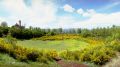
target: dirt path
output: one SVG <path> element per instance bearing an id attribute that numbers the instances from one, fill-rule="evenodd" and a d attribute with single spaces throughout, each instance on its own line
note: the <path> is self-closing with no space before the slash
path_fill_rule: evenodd
<path id="1" fill-rule="evenodd" d="M 60 61 L 55 61 L 62 67 L 89 67 L 86 65 L 73 62 L 66 62 L 63 60 L 58 60 Z"/>

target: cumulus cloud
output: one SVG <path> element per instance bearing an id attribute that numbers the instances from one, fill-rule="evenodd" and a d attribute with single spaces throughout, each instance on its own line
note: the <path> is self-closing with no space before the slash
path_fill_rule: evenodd
<path id="1" fill-rule="evenodd" d="M 77 9 L 74 8 L 68 4 L 65 4 L 63 7 L 64 11 L 68 12 L 73 13 L 73 12 L 78 14 L 84 17 L 89 17 L 97 12 L 93 9 L 89 9 L 85 10 L 81 8 Z"/>
<path id="2" fill-rule="evenodd" d="M 84 17 L 89 17 L 95 14 L 97 12 L 93 9 L 87 9 L 86 11 L 81 8 L 77 10 L 77 13 L 83 16 Z"/>
<path id="3" fill-rule="evenodd" d="M 85 11 L 81 8 L 77 10 L 78 15 L 79 14 L 83 14 L 84 12 Z"/>
<path id="4" fill-rule="evenodd" d="M 76 20 L 76 18 L 72 16 L 69 16 L 65 15 L 67 16 L 62 16 L 57 19 L 56 22 L 58 23 L 53 24 L 55 25 L 51 27 L 56 28 L 60 28 L 58 27 L 67 28 L 90 28 L 88 29 L 99 27 L 103 27 L 115 25 L 120 25 L 120 21 L 119 16 L 120 16 L 120 12 L 114 12 L 116 13 L 106 14 L 100 13 L 96 13 L 92 15 L 87 19 L 83 20 Z"/>
<path id="5" fill-rule="evenodd" d="M 116 13 L 107 14 L 97 13 L 93 15 L 89 18 L 85 20 L 81 21 L 76 21 L 76 23 L 74 23 L 75 28 L 76 27 L 85 28 L 89 28 L 102 27 L 110 26 L 115 25 L 120 25 L 120 21 L 119 16 L 120 16 L 120 12 L 114 12 Z M 73 18 L 72 20 L 74 20 Z"/>
<path id="6" fill-rule="evenodd" d="M 25 3 L 24 0 L 2 0 L 4 1 L 0 1 L 2 2 L 0 3 L 2 7 L 3 7 L 7 10 L 9 11 L 10 15 L 6 20 L 8 20 L 12 22 L 16 22 L 16 20 L 20 19 L 26 23 L 24 24 L 36 26 L 41 26 L 41 27 L 45 25 L 47 25 L 45 24 L 51 22 L 55 20 L 56 16 L 57 9 L 54 3 L 50 1 L 42 0 L 32 0 L 32 5 L 28 7 Z"/>
<path id="7" fill-rule="evenodd" d="M 75 8 L 74 8 L 68 4 L 67 4 L 63 6 L 64 11 L 69 12 L 74 12 L 75 10 Z"/>
<path id="8" fill-rule="evenodd" d="M 101 27 L 110 26 L 114 24 L 115 25 L 120 25 L 120 21 L 119 16 L 120 16 L 120 12 L 116 12 L 108 14 L 101 13 L 97 13 L 94 9 L 87 9 L 85 10 L 81 8 L 77 10 L 71 6 L 67 4 L 63 6 L 64 10 L 65 11 L 70 12 L 72 12 L 70 13 L 75 12 L 83 17 L 87 17 L 87 18 L 83 20 L 79 20 L 80 17 L 77 17 L 73 15 L 66 15 L 68 14 L 60 16 L 56 14 L 56 13 L 58 9 L 56 5 L 56 3 L 55 5 L 52 1 L 44 0 L 32 0 L 31 4 L 32 5 L 28 7 L 25 3 L 24 0 L 2 0 L 0 3 L 0 7 L 3 7 L 11 14 L 7 17 L 0 17 L 0 23 L 1 21 L 5 21 L 10 22 L 7 24 L 13 24 L 11 25 L 15 24 L 20 18 L 23 22 L 24 23 L 28 25 L 26 26 L 30 26 L 30 25 L 35 27 L 38 26 L 36 27 L 48 28 L 46 27 L 52 28 L 56 28 L 60 27 L 65 28 L 88 28 Z"/>

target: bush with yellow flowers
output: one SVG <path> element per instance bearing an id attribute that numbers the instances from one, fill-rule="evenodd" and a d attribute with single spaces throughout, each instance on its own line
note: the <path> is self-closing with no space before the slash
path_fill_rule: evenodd
<path id="1" fill-rule="evenodd" d="M 4 39 L 0 39 L 0 52 L 3 53 L 9 54 L 10 56 L 20 61 L 24 61 L 25 62 L 30 61 L 34 61 L 35 62 L 36 61 L 46 63 L 50 61 L 54 61 L 52 60 L 56 57 L 58 57 L 58 53 L 54 50 L 38 50 L 25 48 L 21 46 L 17 46 L 16 44 L 16 46 L 9 44 L 4 41 Z"/>
<path id="2" fill-rule="evenodd" d="M 104 46 L 105 45 L 96 45 L 98 46 L 94 45 L 96 46 L 89 46 L 82 50 L 78 51 L 65 51 L 60 53 L 60 56 L 65 59 L 68 60 L 78 60 L 84 62 L 88 61 L 89 62 L 96 63 L 94 64 L 102 65 L 109 61 L 116 55 L 115 52 L 114 50 L 113 52 L 113 50 L 109 48 Z"/>
<path id="3" fill-rule="evenodd" d="M 114 40 L 112 41 L 108 44 L 106 46 L 116 51 L 120 52 L 120 41 L 118 40 Z"/>
<path id="4" fill-rule="evenodd" d="M 48 35 L 38 38 L 33 38 L 36 40 L 45 40 L 43 41 L 48 40 L 60 40 L 73 39 L 79 39 L 80 37 L 80 35 L 76 34 L 57 34 L 59 35 L 48 36 Z"/>
<path id="5" fill-rule="evenodd" d="M 0 52 L 3 53 L 9 53 L 13 50 L 13 46 L 7 43 L 2 39 L 0 39 Z"/>
<path id="6" fill-rule="evenodd" d="M 16 46 L 14 49 L 13 54 L 12 54 L 15 59 L 22 61 L 27 61 L 27 59 L 28 49 L 20 46 Z"/>

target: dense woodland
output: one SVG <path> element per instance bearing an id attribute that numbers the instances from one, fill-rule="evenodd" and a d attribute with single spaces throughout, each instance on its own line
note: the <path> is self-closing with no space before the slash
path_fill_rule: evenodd
<path id="1" fill-rule="evenodd" d="M 84 37 L 97 37 L 104 38 L 109 37 L 107 38 L 113 37 L 119 39 L 120 39 L 120 26 L 116 26 L 114 25 L 111 27 L 98 28 L 90 29 L 73 28 L 69 29 L 64 29 L 60 28 L 56 29 L 42 29 L 38 27 L 34 27 L 30 26 L 31 27 L 27 28 L 26 27 L 21 25 L 21 21 L 18 22 L 20 23 L 17 23 L 14 25 L 10 27 L 9 28 L 6 22 L 2 22 L 0 26 L 0 37 L 4 37 L 8 35 L 8 34 L 15 38 L 20 39 L 27 39 L 36 38 L 44 36 L 50 36 L 60 34 L 79 34 L 83 36 Z"/>

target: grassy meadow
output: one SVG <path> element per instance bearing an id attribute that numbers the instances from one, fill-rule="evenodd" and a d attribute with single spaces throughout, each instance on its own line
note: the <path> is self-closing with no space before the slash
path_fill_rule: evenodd
<path id="1" fill-rule="evenodd" d="M 49 41 L 35 40 L 29 40 L 19 41 L 18 40 L 17 45 L 23 46 L 27 48 L 41 49 L 50 49 L 59 51 L 66 50 L 77 50 L 82 49 L 89 45 L 90 44 L 83 41 L 72 39 L 69 40 L 59 40 L 51 41 L 47 40 Z"/>

